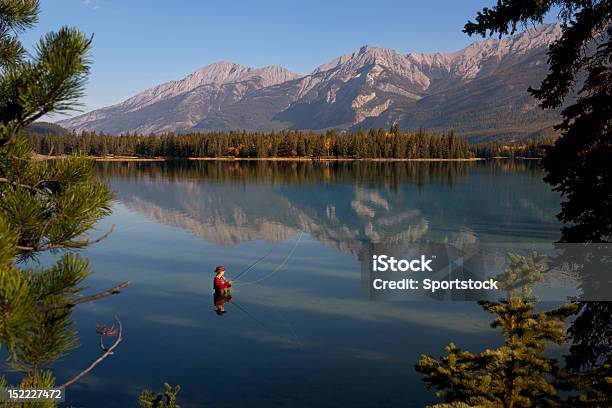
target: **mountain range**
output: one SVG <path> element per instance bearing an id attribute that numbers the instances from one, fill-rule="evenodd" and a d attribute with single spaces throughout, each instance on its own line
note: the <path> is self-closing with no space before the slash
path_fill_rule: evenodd
<path id="1" fill-rule="evenodd" d="M 351 130 L 398 125 L 403 129 L 425 128 L 435 130 L 453 129 L 457 134 L 479 140 L 495 138 L 516 139 L 548 132 L 559 117 L 559 111 L 543 111 L 526 91 L 529 86 L 537 87 L 547 73 L 547 46 L 561 35 L 560 25 L 550 24 L 540 26 L 503 39 L 492 38 L 474 43 L 459 51 L 447 53 L 400 53 L 392 49 L 365 46 L 320 66 L 308 75 L 300 75 L 280 66 L 251 68 L 225 61 L 214 63 L 196 71 L 181 80 L 167 82 L 144 91 L 118 104 L 57 122 L 60 126 L 77 131 L 94 131 L 116 134 L 131 132 L 148 133 L 230 130 L 268 131 L 290 129 L 321 131 L 326 129 Z"/>

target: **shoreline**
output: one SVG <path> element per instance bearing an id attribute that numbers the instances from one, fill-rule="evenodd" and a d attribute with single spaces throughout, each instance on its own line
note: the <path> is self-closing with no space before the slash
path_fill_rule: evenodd
<path id="1" fill-rule="evenodd" d="M 227 157 L 191 157 L 186 160 L 195 161 L 278 161 L 301 162 L 351 162 L 358 161 L 381 162 L 395 162 L 418 161 L 424 162 L 429 161 L 472 161 L 487 160 L 484 158 L 336 158 L 332 157 L 328 158 L 291 157 L 250 158 Z"/>
<path id="2" fill-rule="evenodd" d="M 254 158 L 228 157 L 148 157 L 126 156 L 89 156 L 87 157 L 98 162 L 158 162 L 179 161 L 183 160 L 190 161 L 266 161 L 289 162 L 471 162 L 488 160 L 492 159 L 499 160 L 504 159 L 527 160 L 539 160 L 542 158 L 528 157 L 511 157 L 499 156 L 487 158 L 482 157 L 468 158 L 342 158 L 330 157 L 324 158 L 302 157 L 276 157 Z M 68 156 L 51 156 L 37 154 L 33 155 L 33 160 L 53 160 L 66 158 Z"/>

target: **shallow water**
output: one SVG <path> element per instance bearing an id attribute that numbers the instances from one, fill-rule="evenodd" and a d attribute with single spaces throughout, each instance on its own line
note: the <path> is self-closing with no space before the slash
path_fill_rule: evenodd
<path id="1" fill-rule="evenodd" d="M 362 292 L 359 260 L 371 242 L 405 245 L 414 242 L 551 242 L 558 238 L 558 196 L 543 183 L 536 161 L 490 161 L 473 163 L 349 163 L 216 162 L 100 163 L 99 173 L 117 193 L 112 215 L 99 225 L 100 232 L 117 225 L 111 237 L 87 251 L 96 274 L 90 279 L 91 291 L 106 289 L 128 278 L 134 283 L 119 295 L 77 308 L 76 314 L 82 346 L 56 365 L 58 381 L 70 377 L 98 355 L 95 322 L 111 322 L 114 314 L 119 315 L 125 327 L 125 340 L 116 353 L 66 393 L 70 404 L 88 407 L 135 406 L 138 393 L 144 388 L 161 390 L 163 382 L 182 385 L 179 399 L 182 407 L 214 406 L 319 407 L 421 406 L 434 400 L 432 391 L 426 389 L 413 367 L 421 353 L 439 355 L 450 341 L 474 351 L 499 344 L 499 337 L 488 325 L 490 317 L 472 302 L 430 303 L 367 301 Z M 212 270 L 220 263 L 226 266 L 230 278 L 267 253 L 271 254 L 238 280 L 224 315 L 216 315 L 211 288 Z"/>

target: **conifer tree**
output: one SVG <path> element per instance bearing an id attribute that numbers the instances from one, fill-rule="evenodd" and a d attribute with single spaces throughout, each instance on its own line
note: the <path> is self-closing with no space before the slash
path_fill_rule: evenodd
<path id="1" fill-rule="evenodd" d="M 76 29 L 64 27 L 41 38 L 31 54 L 27 54 L 17 35 L 37 22 L 40 4 L 35 0 L 0 0 L 0 334 L 0 347 L 4 347 L 9 356 L 8 365 L 23 374 L 19 386 L 42 388 L 60 385 L 50 369 L 55 361 L 77 345 L 77 335 L 71 311 L 77 304 L 104 296 L 81 297 L 85 280 L 91 273 L 87 260 L 73 252 L 95 242 L 87 237 L 87 232 L 103 217 L 109 214 L 112 194 L 107 186 L 96 179 L 92 161 L 76 156 L 61 160 L 37 161 L 33 159 L 31 148 L 24 134 L 24 127 L 49 113 L 65 112 L 77 106 L 90 65 L 88 57 L 92 40 Z M 56 253 L 56 262 L 47 268 L 33 268 L 19 261 L 36 258 L 43 252 Z M 55 406 L 39 404 L 35 406 Z"/>
<path id="2" fill-rule="evenodd" d="M 143 408 L 181 408 L 176 402 L 176 396 L 182 387 L 178 386 L 173 387 L 166 383 L 164 385 L 164 394 L 157 394 L 148 390 L 144 390 L 139 397 L 139 405 Z"/>
<path id="3" fill-rule="evenodd" d="M 573 371 L 565 370 L 561 372 L 557 384 L 558 388 L 568 393 L 567 405 L 576 408 L 602 408 L 612 406 L 612 354 L 608 353 L 604 360 L 599 364 L 593 364 L 583 371 Z"/>
<path id="4" fill-rule="evenodd" d="M 526 257 L 514 254 L 508 254 L 509 265 L 498 279 L 500 287 L 507 291 L 507 299 L 495 302 L 485 301 L 478 302 L 485 310 L 496 317 L 490 326 L 501 329 L 505 344 L 495 349 L 489 349 L 477 354 L 462 350 L 452 343 L 446 348 L 447 354 L 439 359 L 423 354 L 415 368 L 422 374 L 428 387 L 437 389 L 436 395 L 444 401 L 433 407 L 494 407 L 507 408 L 530 407 L 554 407 L 563 404 L 555 383 L 559 370 L 556 360 L 545 355 L 544 351 L 549 343 L 561 344 L 564 340 L 564 321 L 578 306 L 570 304 L 545 312 L 535 311 L 535 300 L 531 294 L 531 285 L 540 280 L 545 264 L 543 258 L 536 254 Z"/>
<path id="5" fill-rule="evenodd" d="M 544 109 L 563 107 L 561 123 L 555 127 L 561 134 L 553 145 L 547 148 L 542 164 L 547 174 L 544 180 L 562 195 L 561 210 L 557 217 L 565 224 L 561 232 L 561 242 L 576 243 L 603 243 L 612 241 L 612 167 L 609 162 L 612 152 L 612 1 L 605 0 L 498 0 L 496 5 L 478 12 L 475 22 L 469 21 L 463 29 L 467 34 L 492 35 L 513 33 L 519 25 L 543 22 L 549 12 L 556 13 L 562 28 L 562 36 L 550 45 L 548 54 L 549 72 L 538 88 L 529 90 Z M 612 353 L 612 316 L 609 305 L 595 302 L 581 302 L 578 315 L 573 324 L 581 330 L 572 330 L 572 347 L 568 362 L 573 366 L 588 366 L 607 361 Z M 568 96 L 576 96 L 576 103 L 568 104 Z M 600 350 L 596 356 L 584 350 Z"/>
<path id="6" fill-rule="evenodd" d="M 519 24 L 542 23 L 545 16 L 556 8 L 562 24 L 562 36 L 550 45 L 548 55 L 549 73 L 538 89 L 529 89 L 532 95 L 539 100 L 541 107 L 546 109 L 561 107 L 568 96 L 577 93 L 577 101 L 562 111 L 562 121 L 557 127 L 562 135 L 550 149 L 544 159 L 543 166 L 547 173 L 545 180 L 564 196 L 559 217 L 566 225 L 563 229 L 562 242 L 606 242 L 612 239 L 612 171 L 607 161 L 612 153 L 612 2 L 605 0 L 502 0 L 492 8 L 486 8 L 479 12 L 475 22 L 467 22 L 464 31 L 470 35 L 504 34 L 513 33 Z"/>

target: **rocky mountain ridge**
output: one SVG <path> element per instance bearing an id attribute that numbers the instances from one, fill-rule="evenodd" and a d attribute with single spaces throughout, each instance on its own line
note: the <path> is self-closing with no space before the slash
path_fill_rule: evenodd
<path id="1" fill-rule="evenodd" d="M 549 127 L 557 119 L 557 113 L 541 111 L 526 90 L 530 86 L 537 86 L 547 71 L 546 54 L 549 44 L 559 37 L 561 28 L 557 25 L 543 25 L 509 37 L 476 42 L 461 50 L 448 53 L 400 53 L 392 49 L 364 46 L 352 53 L 341 56 L 316 68 L 309 75 L 301 76 L 281 67 L 250 68 L 224 61 L 212 64 L 196 71 L 179 81 L 171 81 L 149 89 L 119 104 L 59 122 L 62 126 L 79 131 L 92 130 L 116 134 L 130 132 L 149 133 L 245 129 L 266 131 L 283 129 L 338 130 L 386 126 L 398 123 L 404 129 L 423 127 L 437 129 L 452 128 L 467 136 L 497 137 L 505 133 L 510 137 L 517 137 Z"/>

